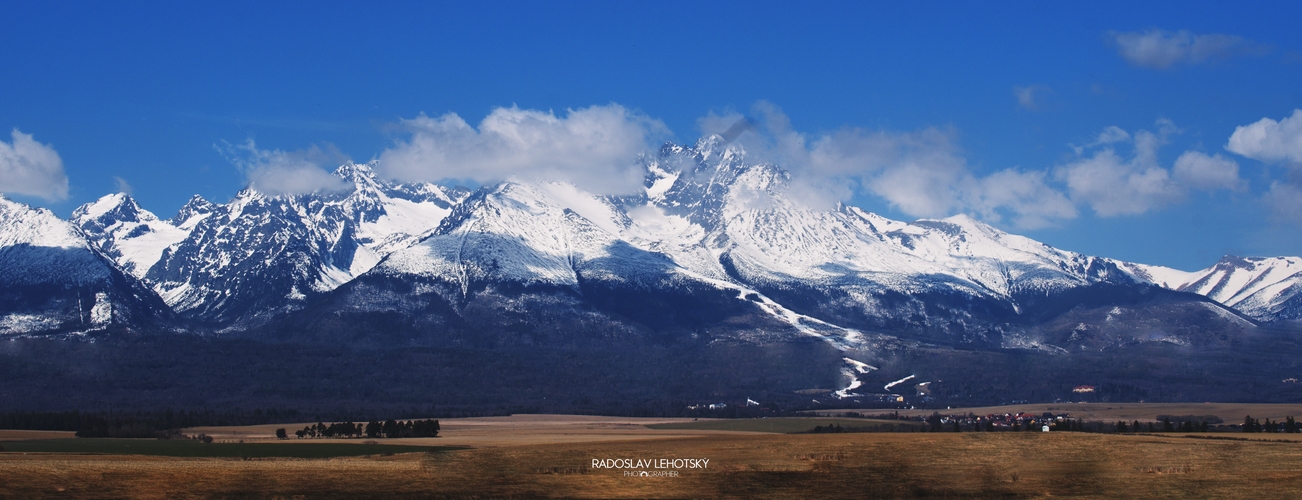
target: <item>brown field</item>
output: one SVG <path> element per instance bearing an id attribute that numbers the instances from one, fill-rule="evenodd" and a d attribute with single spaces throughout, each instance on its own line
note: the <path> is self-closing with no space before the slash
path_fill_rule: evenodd
<path id="1" fill-rule="evenodd" d="M 70 438 L 74 437 L 75 432 L 69 431 L 47 431 L 25 430 L 16 430 L 0 429 L 0 441 L 32 440 L 51 439 Z"/>
<path id="2" fill-rule="evenodd" d="M 638 429 L 643 422 L 683 422 L 679 419 L 627 419 L 552 415 L 444 420 L 444 437 L 412 441 L 440 445 L 478 443 L 475 448 L 460 451 L 323 459 L 197 459 L 130 456 L 0 453 L 0 498 L 429 498 L 504 497 L 771 498 L 963 497 L 1294 498 L 1302 494 L 1302 443 L 1196 439 L 1179 436 L 1132 436 L 1073 433 L 867 433 L 822 435 Z M 592 469 L 592 458 L 709 458 L 706 469 L 677 469 L 678 477 L 626 477 L 621 469 Z M 1225 434 L 1212 437 L 1272 439 L 1282 435 Z"/>

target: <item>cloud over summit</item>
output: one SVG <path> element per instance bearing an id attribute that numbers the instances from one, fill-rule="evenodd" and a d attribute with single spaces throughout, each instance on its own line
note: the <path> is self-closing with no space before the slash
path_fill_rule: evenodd
<path id="1" fill-rule="evenodd" d="M 251 187 L 259 192 L 271 196 L 304 194 L 316 192 L 335 192 L 350 188 L 351 184 L 325 170 L 324 166 L 334 166 L 349 161 L 347 157 L 333 147 L 322 148 L 317 145 L 300 151 L 265 150 L 259 149 L 251 138 L 242 144 L 236 145 L 225 144 L 217 146 L 218 150 L 228 157 L 246 176 Z"/>
<path id="2" fill-rule="evenodd" d="M 737 142 L 758 159 L 774 163 L 792 172 L 795 193 L 805 193 L 806 202 L 815 205 L 848 200 L 858 194 L 879 197 L 901 212 L 913 217 L 940 217 L 962 212 L 973 213 L 993 222 L 1009 218 L 1018 228 L 1040 227 L 1077 216 L 1076 209 L 1064 195 L 1046 185 L 1044 173 L 1008 169 L 982 176 L 971 171 L 957 144 L 957 132 L 952 129 L 930 127 L 912 131 L 877 130 L 849 127 L 818 134 L 806 134 L 794 130 L 785 114 L 771 103 L 761 102 L 752 108 L 754 130 L 738 137 Z M 716 133 L 743 118 L 735 114 L 708 115 L 699 122 L 704 133 Z"/>
<path id="3" fill-rule="evenodd" d="M 636 163 L 636 156 L 652 148 L 652 142 L 668 135 L 668 129 L 660 122 L 616 104 L 568 110 L 562 117 L 553 113 L 515 107 L 495 109 L 474 128 L 454 112 L 434 118 L 424 115 L 402 121 L 401 126 L 411 136 L 397 142 L 379 155 L 379 170 L 386 176 L 405 181 L 438 181 L 448 179 L 467 179 L 482 183 L 488 183 L 516 177 L 567 181 L 592 192 L 605 194 L 628 193 L 641 189 L 643 173 Z"/>

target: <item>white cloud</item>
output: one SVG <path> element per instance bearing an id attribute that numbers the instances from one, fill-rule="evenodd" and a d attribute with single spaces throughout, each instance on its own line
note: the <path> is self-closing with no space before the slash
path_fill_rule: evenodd
<path id="1" fill-rule="evenodd" d="M 1076 161 L 1060 168 L 1057 172 L 1057 177 L 1066 183 L 1072 199 L 1078 203 L 1087 204 L 1100 216 L 1130 215 L 1137 214 L 1180 200 L 1183 196 L 1183 191 L 1170 177 L 1166 170 L 1154 164 L 1149 164 L 1136 158 L 1124 160 L 1111 149 L 1104 149 L 1087 158 Z"/>
<path id="2" fill-rule="evenodd" d="M 1189 190 L 1241 189 L 1244 183 L 1238 175 L 1238 164 L 1219 155 L 1211 156 L 1195 151 L 1186 151 L 1177 160 L 1172 172 L 1159 163 L 1158 152 L 1170 136 L 1180 132 L 1170 120 L 1160 119 L 1156 122 L 1157 132 L 1142 130 L 1130 133 L 1114 126 L 1105 128 L 1097 140 L 1084 148 L 1075 147 L 1078 156 L 1084 156 L 1087 149 L 1093 150 L 1091 154 L 1058 167 L 1055 171 L 1055 177 L 1066 184 L 1070 198 L 1078 204 L 1087 205 L 1101 216 L 1135 215 L 1183 200 Z M 1132 145 L 1132 154 L 1127 159 L 1116 151 L 1116 146 Z"/>
<path id="3" fill-rule="evenodd" d="M 1173 176 L 1176 181 L 1190 188 L 1209 191 L 1221 189 L 1240 190 L 1244 188 L 1244 182 L 1239 176 L 1239 167 L 1236 162 L 1217 154 L 1212 156 L 1196 151 L 1186 151 L 1175 162 L 1173 170 Z"/>
<path id="4" fill-rule="evenodd" d="M 878 196 L 905 214 L 917 217 L 938 217 L 960 212 L 976 213 L 986 220 L 998 221 L 1008 216 L 1018 228 L 1040 227 L 1077 216 L 1076 209 L 1064 195 L 1046 184 L 1044 172 L 1025 172 L 1009 169 L 982 177 L 971 172 L 956 143 L 954 130 L 932 128 L 906 132 L 844 128 L 833 132 L 810 136 L 793 130 L 787 118 L 776 106 L 762 101 L 752 108 L 754 133 L 740 135 L 737 140 L 753 157 L 780 165 L 792 173 L 792 195 L 813 206 L 847 200 L 858 192 Z M 744 119 L 736 114 L 712 115 L 699 120 L 703 133 L 717 133 Z"/>
<path id="5" fill-rule="evenodd" d="M 1020 107 L 1033 111 L 1039 111 L 1045 103 L 1045 99 L 1053 92 L 1051 88 L 1040 85 L 1031 85 L 1027 86 L 1018 86 L 1013 89 L 1016 98 Z"/>
<path id="6" fill-rule="evenodd" d="M 1223 59 L 1239 55 L 1255 55 L 1265 53 L 1267 47 L 1234 35 L 1218 34 L 1195 34 L 1185 30 L 1175 32 L 1152 29 L 1145 32 L 1109 33 L 1111 40 L 1117 47 L 1121 56 L 1133 65 L 1161 69 L 1166 69 L 1179 64 L 1197 64 L 1219 59 Z"/>
<path id="7" fill-rule="evenodd" d="M 348 161 L 347 157 L 332 147 L 322 148 L 315 146 L 305 150 L 287 152 L 279 150 L 259 150 L 251 138 L 244 143 L 237 146 L 227 144 L 217 147 L 245 173 L 251 187 L 261 193 L 272 196 L 341 191 L 350 188 L 351 184 L 323 169 L 322 165 L 337 165 Z"/>
<path id="8" fill-rule="evenodd" d="M 1263 200 L 1282 219 L 1302 224 L 1302 109 L 1295 109 L 1292 115 L 1278 121 L 1266 118 L 1245 126 L 1236 127 L 1224 148 L 1242 156 L 1265 162 L 1276 162 L 1285 164 L 1288 168 L 1287 179 L 1273 182 L 1269 191 L 1264 195 Z"/>
<path id="9" fill-rule="evenodd" d="M 615 104 L 566 111 L 562 118 L 551 112 L 513 108 L 496 108 L 474 128 L 453 112 L 434 118 L 423 115 L 401 122 L 411 137 L 380 153 L 379 168 L 387 176 L 406 181 L 437 181 L 447 179 L 470 179 L 484 184 L 517 176 L 566 181 L 593 192 L 607 194 L 634 192 L 642 187 L 643 173 L 636 161 L 637 155 L 648 150 L 653 140 L 667 136 L 667 128 L 660 122 Z"/>
<path id="10" fill-rule="evenodd" d="M 1097 146 L 1117 143 L 1131 140 L 1131 135 L 1122 128 L 1115 126 L 1108 126 L 1103 130 L 1095 140 L 1084 146 L 1069 145 L 1077 155 L 1082 155 L 1086 149 L 1092 148 Z"/>
<path id="11" fill-rule="evenodd" d="M 67 199 L 68 195 L 69 183 L 63 168 L 63 163 L 57 152 L 50 146 L 35 141 L 32 135 L 22 133 L 16 128 L 11 131 L 11 143 L 0 142 L 0 191 L 7 193 L 39 197 L 50 201 Z"/>
<path id="12" fill-rule="evenodd" d="M 980 179 L 980 186 L 975 192 L 979 194 L 978 198 L 972 201 L 973 207 L 985 220 L 1000 220 L 999 211 L 1005 209 L 1012 214 L 1012 221 L 1016 227 L 1031 229 L 1050 226 L 1059 221 L 1075 218 L 1078 214 L 1076 206 L 1061 192 L 1049 186 L 1046 182 L 1046 172 L 1040 171 L 1023 172 L 1015 169 L 1005 169 Z"/>
<path id="13" fill-rule="evenodd" d="M 1249 125 L 1236 127 L 1225 148 L 1230 151 L 1246 157 L 1263 161 L 1288 162 L 1296 165 L 1302 163 L 1302 109 L 1295 109 L 1292 115 L 1277 122 L 1269 118 L 1264 118 Z"/>

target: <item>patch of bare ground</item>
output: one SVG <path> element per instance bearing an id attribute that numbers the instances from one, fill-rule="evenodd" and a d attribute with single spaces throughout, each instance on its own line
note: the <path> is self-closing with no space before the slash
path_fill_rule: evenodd
<path id="1" fill-rule="evenodd" d="M 876 433 L 828 435 L 726 434 L 657 440 L 549 443 L 474 449 L 452 452 L 314 460 L 274 459 L 263 460 L 173 459 L 131 456 L 0 455 L 0 498 L 294 498 L 474 498 L 478 497 L 669 498 L 802 498 L 1054 496 L 1153 498 L 1213 497 L 1290 498 L 1302 494 L 1302 445 L 1291 443 L 1184 439 L 1180 437 L 1011 432 L 1007 433 Z M 677 468 L 677 477 L 640 477 L 638 469 L 593 469 L 593 458 L 709 458 L 706 469 Z"/>

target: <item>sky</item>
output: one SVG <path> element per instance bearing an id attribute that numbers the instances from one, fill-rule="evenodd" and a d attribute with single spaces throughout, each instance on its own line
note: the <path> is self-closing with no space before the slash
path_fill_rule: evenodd
<path id="1" fill-rule="evenodd" d="M 339 188 L 325 172 L 343 162 L 380 160 L 382 174 L 397 179 L 486 183 L 514 176 L 557 177 L 594 192 L 620 193 L 637 184 L 629 159 L 666 141 L 690 143 L 707 133 L 735 132 L 748 153 L 792 171 L 793 187 L 814 203 L 843 202 L 901 220 L 964 214 L 1067 250 L 1195 271 L 1228 254 L 1247 256 L 1302 255 L 1302 93 L 1302 6 L 1296 2 L 1000 2 L 998 6 L 955 2 L 446 2 L 52 2 L 6 2 L 0 28 L 3 76 L 0 80 L 0 193 L 66 217 L 78 206 L 107 194 L 127 191 L 147 210 L 168 218 L 194 194 L 222 203 L 248 184 L 272 194 Z"/>

